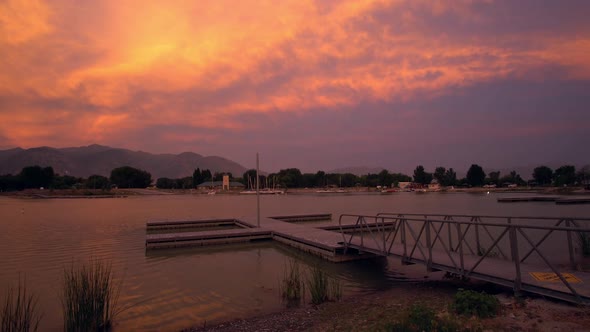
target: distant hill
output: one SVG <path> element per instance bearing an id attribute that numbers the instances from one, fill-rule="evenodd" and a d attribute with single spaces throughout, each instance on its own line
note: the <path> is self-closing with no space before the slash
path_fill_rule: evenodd
<path id="1" fill-rule="evenodd" d="M 327 173 L 331 173 L 340 174 L 350 173 L 359 176 L 370 174 L 377 174 L 386 168 L 372 167 L 361 166 L 359 167 L 352 167 L 340 168 L 325 172 Z"/>
<path id="2" fill-rule="evenodd" d="M 234 176 L 239 177 L 246 171 L 245 167 L 233 161 L 217 156 L 204 156 L 190 152 L 186 152 L 178 154 L 156 154 L 98 145 L 89 145 L 91 146 L 63 148 L 40 147 L 27 149 L 16 148 L 7 150 L 0 150 L 0 174 L 18 174 L 23 167 L 37 165 L 44 167 L 49 166 L 53 167 L 56 173 L 84 177 L 96 174 L 108 176 L 113 168 L 124 166 L 130 166 L 148 171 L 154 179 L 161 177 L 178 178 L 192 175 L 195 168 L 208 169 L 214 172 L 231 172 Z"/>

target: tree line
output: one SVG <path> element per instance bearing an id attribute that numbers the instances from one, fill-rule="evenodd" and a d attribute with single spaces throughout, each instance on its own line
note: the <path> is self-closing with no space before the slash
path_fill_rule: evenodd
<path id="1" fill-rule="evenodd" d="M 472 164 L 464 178 L 458 178 L 454 168 L 436 167 L 432 173 L 426 171 L 422 165 L 418 165 L 411 176 L 401 173 L 391 173 L 385 169 L 379 173 L 358 176 L 350 173 L 341 174 L 337 173 L 327 173 L 320 171 L 313 173 L 303 173 L 297 168 L 282 169 L 277 173 L 273 173 L 260 177 L 263 184 L 276 185 L 283 188 L 328 187 L 332 186 L 341 187 L 374 187 L 378 186 L 389 187 L 398 186 L 399 182 L 411 182 L 421 186 L 427 186 L 434 181 L 444 187 L 454 186 L 471 187 L 480 187 L 486 185 L 491 185 L 499 187 L 513 185 L 522 186 L 527 185 L 550 186 L 548 185 L 563 186 L 581 185 L 588 186 L 590 182 L 590 167 L 586 166 L 577 172 L 574 166 L 566 165 L 560 167 L 554 171 L 546 166 L 540 166 L 534 169 L 532 176 L 533 180 L 527 182 L 515 171 L 502 175 L 500 171 L 492 171 L 487 174 L 480 165 Z M 252 183 L 256 176 L 256 171 L 252 169 L 244 173 L 241 181 L 245 184 Z"/>
<path id="2" fill-rule="evenodd" d="M 152 179 L 151 174 L 146 171 L 127 166 L 119 167 L 112 170 L 108 178 L 101 175 L 92 175 L 87 178 L 56 174 L 52 167 L 41 167 L 37 165 L 25 167 L 17 175 L 8 174 L 0 176 L 0 191 L 15 191 L 27 189 L 94 189 L 109 190 L 113 187 L 122 188 L 145 188 L 151 185 Z"/>
<path id="3" fill-rule="evenodd" d="M 590 166 L 586 166 L 577 171 L 573 165 L 565 165 L 553 170 L 546 166 L 538 166 L 533 170 L 532 179 L 527 183 L 515 170 L 503 176 L 499 171 L 493 171 L 486 174 L 481 166 L 472 163 L 465 177 L 459 179 L 454 168 L 436 167 L 432 173 L 426 171 L 422 165 L 418 165 L 411 176 L 401 173 L 394 173 L 384 170 L 376 174 L 357 175 L 350 173 L 328 173 L 321 171 L 314 173 L 303 173 L 297 168 L 282 169 L 278 172 L 260 176 L 261 187 L 274 186 L 283 188 L 328 187 L 395 187 L 401 182 L 413 182 L 418 185 L 426 186 L 434 181 L 444 187 L 453 186 L 480 187 L 484 185 L 493 185 L 499 187 L 511 185 L 566 186 L 579 185 L 590 186 Z M 153 184 L 152 176 L 149 172 L 128 166 L 119 167 L 112 170 L 110 176 L 94 175 L 85 178 L 56 174 L 52 167 L 29 166 L 23 168 L 18 175 L 9 174 L 0 176 L 0 191 L 12 191 L 32 188 L 63 189 L 79 188 L 108 190 L 113 187 L 122 188 L 145 188 Z M 164 177 L 156 179 L 156 187 L 163 189 L 189 189 L 208 181 L 221 181 L 224 175 L 229 175 L 231 181 L 242 182 L 246 187 L 255 185 L 256 170 L 252 169 L 245 172 L 241 178 L 234 178 L 231 173 L 213 172 L 196 168 L 191 176 L 173 179 Z"/>

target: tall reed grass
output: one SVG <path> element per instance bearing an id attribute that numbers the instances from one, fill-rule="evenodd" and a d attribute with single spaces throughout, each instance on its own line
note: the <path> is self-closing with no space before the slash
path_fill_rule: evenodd
<path id="1" fill-rule="evenodd" d="M 305 289 L 305 285 L 302 270 L 298 261 L 294 259 L 290 259 L 287 266 L 286 264 L 283 278 L 281 281 L 279 289 L 280 289 L 282 300 L 286 303 L 288 307 L 299 305 L 304 297 Z"/>
<path id="2" fill-rule="evenodd" d="M 38 299 L 36 295 L 30 293 L 27 288 L 26 280 L 21 281 L 19 277 L 18 288 L 10 287 L 8 288 L 5 295 L 5 299 L 1 302 L 0 321 L 0 330 L 4 332 L 20 332 L 37 331 L 42 315 L 40 314 L 37 306 L 38 302 Z"/>
<path id="3" fill-rule="evenodd" d="M 95 259 L 88 263 L 77 266 L 72 265 L 68 268 L 64 269 L 63 292 L 62 300 L 64 319 L 64 330 L 70 332 L 95 331 L 108 331 L 111 329 L 114 317 L 117 313 L 116 310 L 118 298 L 120 290 L 120 283 L 116 286 L 113 279 L 111 263 Z"/>
<path id="4" fill-rule="evenodd" d="M 327 273 L 318 265 L 314 265 L 310 270 L 310 275 L 307 281 L 308 287 L 310 291 L 312 303 L 315 304 L 320 304 L 329 301 L 339 300 L 342 295 L 342 288 L 340 283 L 337 279 L 329 277 Z"/>

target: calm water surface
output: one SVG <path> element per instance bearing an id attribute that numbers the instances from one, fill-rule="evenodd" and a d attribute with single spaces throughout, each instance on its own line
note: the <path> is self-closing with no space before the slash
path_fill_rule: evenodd
<path id="1" fill-rule="evenodd" d="M 43 311 L 42 331 L 61 331 L 60 283 L 65 266 L 93 258 L 106 258 L 112 261 L 115 274 L 123 283 L 119 306 L 129 308 L 117 317 L 116 330 L 174 331 L 194 325 L 278 310 L 281 306 L 277 288 L 288 257 L 294 257 L 305 265 L 320 263 L 343 283 L 346 295 L 388 287 L 405 279 L 391 260 L 337 264 L 325 262 L 273 242 L 206 248 L 145 251 L 145 222 L 153 220 L 170 220 L 192 218 L 231 218 L 255 214 L 255 197 L 231 195 L 190 195 L 184 196 L 146 196 L 115 199 L 70 199 L 44 200 L 0 198 L 0 287 L 4 288 L 18 281 L 19 276 L 25 276 L 31 289 L 39 294 L 39 304 Z M 448 193 L 398 193 L 391 195 L 290 195 L 261 197 L 261 208 L 263 216 L 315 213 L 331 213 L 336 216 L 343 213 L 372 214 L 383 212 L 556 216 L 590 217 L 590 205 L 561 206 L 550 203 L 532 203 L 498 204 L 496 195 Z"/>

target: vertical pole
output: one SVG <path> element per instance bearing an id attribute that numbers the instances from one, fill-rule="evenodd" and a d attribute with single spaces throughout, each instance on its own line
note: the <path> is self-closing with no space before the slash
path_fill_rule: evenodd
<path id="1" fill-rule="evenodd" d="M 401 225 L 401 239 L 403 246 L 402 264 L 406 264 L 407 256 L 406 236 L 406 224 L 405 219 L 400 219 Z"/>
<path id="2" fill-rule="evenodd" d="M 387 255 L 386 242 L 385 225 L 385 220 L 383 216 L 382 218 L 382 222 L 383 246 L 383 251 L 384 255 Z"/>
<path id="3" fill-rule="evenodd" d="M 447 224 L 447 228 L 449 244 L 449 249 L 451 252 L 455 251 L 453 246 L 452 237 L 451 223 L 449 221 Z M 448 218 L 445 220 L 449 220 Z"/>
<path id="4" fill-rule="evenodd" d="M 426 234 L 426 239 L 428 250 L 428 252 L 427 271 L 432 271 L 432 247 L 431 236 L 430 232 L 431 224 L 428 220 L 425 220 Z"/>
<path id="5" fill-rule="evenodd" d="M 566 227 L 568 228 L 567 235 L 568 246 L 570 262 L 570 267 L 571 269 L 575 269 L 575 261 L 573 244 L 571 231 L 569 229 L 572 225 L 569 219 L 566 219 Z"/>
<path id="6" fill-rule="evenodd" d="M 517 238 L 516 229 L 514 226 L 510 225 L 509 233 L 511 252 L 512 258 L 515 263 L 515 267 L 516 277 L 514 281 L 514 291 L 516 295 L 519 295 L 521 288 L 521 276 L 520 263 Z"/>
<path id="7" fill-rule="evenodd" d="M 463 245 L 462 232 L 460 223 L 457 223 L 458 244 L 460 258 L 460 262 L 461 274 L 463 277 L 464 273 L 464 264 Z"/>
<path id="8" fill-rule="evenodd" d="M 476 217 L 474 221 L 475 221 L 475 235 L 476 239 L 477 253 L 482 255 L 487 251 L 483 249 L 485 248 L 481 248 L 480 242 L 479 229 L 479 225 L 478 225 L 481 221 L 480 217 Z"/>
<path id="9" fill-rule="evenodd" d="M 259 155 L 257 151 L 256 156 L 256 186 L 257 206 L 257 227 L 260 228 L 260 204 L 259 185 Z"/>

